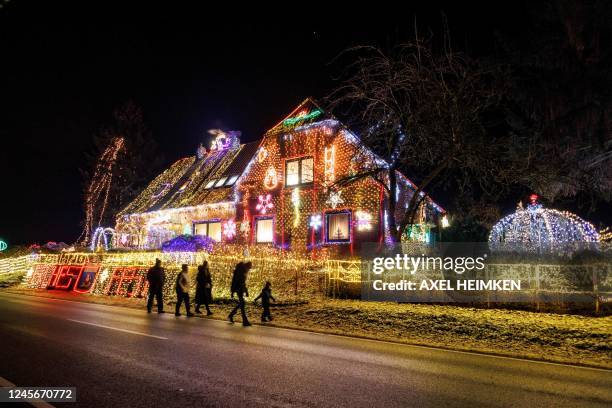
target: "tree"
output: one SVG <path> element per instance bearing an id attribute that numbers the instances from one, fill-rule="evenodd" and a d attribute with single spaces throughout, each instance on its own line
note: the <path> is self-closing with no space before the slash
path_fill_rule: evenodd
<path id="1" fill-rule="evenodd" d="M 552 201 L 564 198 L 588 197 L 592 205 L 597 201 L 612 201 L 612 81 L 612 27 L 610 20 L 612 5 L 607 1 L 577 2 L 549 0 L 529 3 L 527 19 L 521 37 L 499 35 L 503 51 L 501 57 L 512 69 L 512 79 L 508 94 L 508 122 L 515 133 L 527 134 L 531 140 L 538 140 L 537 154 L 527 157 L 520 182 Z"/>
<path id="2" fill-rule="evenodd" d="M 84 194 L 85 216 L 83 231 L 78 241 L 84 244 L 88 243 L 94 228 L 102 226 L 107 227 L 115 224 L 116 214 L 135 198 L 146 185 L 159 168 L 163 159 L 157 151 L 157 143 L 151 138 L 151 134 L 144 123 L 142 109 L 130 101 L 117 108 L 113 114 L 113 121 L 94 136 L 94 151 L 87 156 L 89 164 L 88 169 L 81 170 L 85 183 Z"/>
<path id="3" fill-rule="evenodd" d="M 388 52 L 374 46 L 360 46 L 345 51 L 337 60 L 349 59 L 340 77 L 341 84 L 327 98 L 330 108 L 360 131 L 361 139 L 387 163 L 337 181 L 341 185 L 358 178 L 372 177 L 383 186 L 387 197 L 387 209 L 390 214 L 403 213 L 399 218 L 389 217 L 390 231 L 398 241 L 407 225 L 413 224 L 422 201 L 432 189 L 453 189 L 455 194 L 481 197 L 498 195 L 515 175 L 519 154 L 508 151 L 523 145 L 520 140 L 510 140 L 508 132 L 496 131 L 493 113 L 503 96 L 505 72 L 501 65 L 483 66 L 466 55 L 452 51 L 447 35 L 438 50 L 430 39 L 423 39 L 417 35 L 413 41 L 395 47 Z M 417 186 L 405 211 L 398 209 L 395 197 L 398 187 L 397 170 L 418 179 Z M 512 135 L 517 139 L 523 135 Z"/>

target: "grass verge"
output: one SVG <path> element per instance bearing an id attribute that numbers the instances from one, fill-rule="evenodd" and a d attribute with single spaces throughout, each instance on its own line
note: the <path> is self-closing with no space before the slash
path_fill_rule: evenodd
<path id="1" fill-rule="evenodd" d="M 274 321 L 266 325 L 418 345 L 515 357 L 612 369 L 612 317 L 599 317 L 543 313 L 498 309 L 480 309 L 447 305 L 405 304 L 324 299 L 316 299 L 306 303 L 272 306 Z M 57 291 L 35 290 L 14 287 L 3 290 L 8 292 L 101 304 L 144 309 L 144 299 L 99 296 Z M 214 319 L 225 319 L 234 303 L 222 299 L 212 306 Z M 258 322 L 261 308 L 250 303 L 247 310 L 253 323 Z M 168 305 L 167 310 L 174 306 Z"/>

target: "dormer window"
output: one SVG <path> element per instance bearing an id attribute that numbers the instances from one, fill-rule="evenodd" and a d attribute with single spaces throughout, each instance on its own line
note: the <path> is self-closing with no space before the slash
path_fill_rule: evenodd
<path id="1" fill-rule="evenodd" d="M 216 182 L 215 187 L 216 188 L 223 186 L 223 185 L 227 179 L 227 177 L 223 177 L 221 178 Z"/>
<path id="2" fill-rule="evenodd" d="M 225 185 L 228 186 L 232 186 L 237 180 L 239 176 L 238 175 L 234 175 L 229 178 Z"/>

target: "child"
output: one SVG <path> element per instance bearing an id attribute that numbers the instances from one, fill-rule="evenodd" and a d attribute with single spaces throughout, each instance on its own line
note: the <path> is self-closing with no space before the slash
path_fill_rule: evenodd
<path id="1" fill-rule="evenodd" d="M 272 296 L 271 291 L 271 284 L 268 280 L 261 292 L 254 300 L 255 303 L 260 297 L 262 301 L 263 311 L 261 318 L 261 322 L 271 321 L 272 317 L 270 311 L 270 298 L 272 301 L 276 301 L 274 297 Z"/>

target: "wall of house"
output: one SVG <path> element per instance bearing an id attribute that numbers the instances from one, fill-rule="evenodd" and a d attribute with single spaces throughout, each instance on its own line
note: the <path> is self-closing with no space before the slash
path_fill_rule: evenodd
<path id="1" fill-rule="evenodd" d="M 263 139 L 257 155 L 248 172 L 240 181 L 240 200 L 238 214 L 243 224 L 249 223 L 249 228 L 243 228 L 246 240 L 254 244 L 258 243 L 258 228 L 260 220 L 273 219 L 273 244 L 295 251 L 318 251 L 347 254 L 355 253 L 361 242 L 380 241 L 383 233 L 381 203 L 383 197 L 380 185 L 368 178 L 356 181 L 342 187 L 333 184 L 339 180 L 362 171 L 369 165 L 373 165 L 372 158 L 365 155 L 357 140 L 334 120 L 325 120 L 314 124 L 293 128 L 289 127 L 270 132 Z M 344 229 L 337 235 L 327 231 L 333 223 L 333 214 L 346 213 L 351 221 L 347 238 Z M 292 186 L 293 175 L 287 174 L 292 162 L 294 167 L 297 160 L 303 160 L 297 163 L 299 183 Z M 312 158 L 312 178 L 308 170 Z"/>

